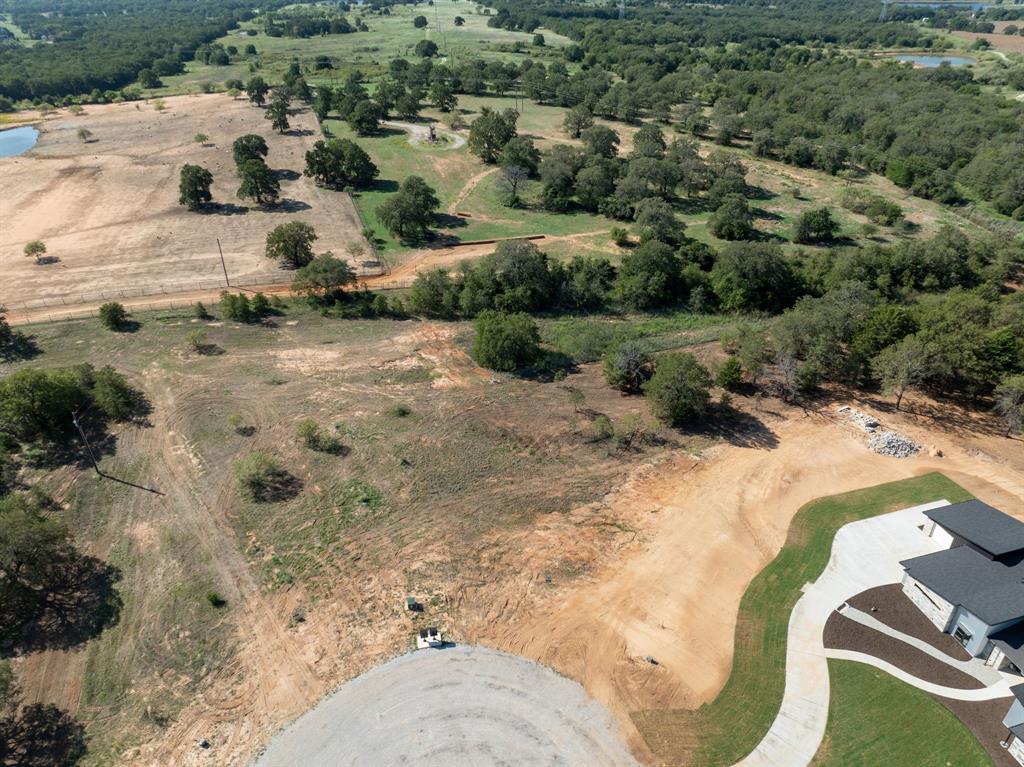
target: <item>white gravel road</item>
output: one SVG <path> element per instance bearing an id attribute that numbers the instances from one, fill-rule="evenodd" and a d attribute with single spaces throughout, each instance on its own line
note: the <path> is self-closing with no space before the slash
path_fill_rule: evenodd
<path id="1" fill-rule="evenodd" d="M 399 657 L 349 682 L 274 737 L 263 754 L 253 762 L 253 767 L 304 767 L 426 765 L 449 767 L 533 766 L 598 767 L 638 767 L 638 762 L 630 755 L 608 710 L 587 695 L 581 686 L 528 659 L 481 647 L 460 646 L 437 650 L 424 650 Z"/>

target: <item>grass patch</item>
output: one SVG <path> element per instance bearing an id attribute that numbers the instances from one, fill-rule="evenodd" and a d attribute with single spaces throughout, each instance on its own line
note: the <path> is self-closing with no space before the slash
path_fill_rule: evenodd
<path id="1" fill-rule="evenodd" d="M 828 724 L 824 742 L 811 766 L 874 767 L 878 765 L 907 765 L 944 767 L 949 764 L 992 765 L 992 761 L 971 732 L 952 714 L 927 694 L 906 684 L 881 671 L 855 662 L 830 659 L 828 663 L 831 694 Z"/>
<path id="2" fill-rule="evenodd" d="M 727 683 L 716 699 L 695 711 L 675 710 L 637 712 L 632 718 L 658 760 L 670 764 L 716 767 L 733 764 L 749 754 L 769 729 L 781 705 L 784 690 L 787 630 L 791 611 L 801 595 L 801 586 L 818 578 L 826 567 L 836 531 L 849 522 L 944 498 L 954 503 L 970 499 L 970 494 L 940 473 L 930 474 L 816 500 L 802 507 L 791 523 L 785 545 L 776 558 L 753 579 L 740 604 L 735 638 L 734 665 Z M 887 705 L 877 718 L 861 719 L 861 727 L 875 729 L 892 716 Z M 925 741 L 940 734 L 917 729 L 914 735 Z M 880 759 L 875 764 L 917 764 L 921 762 Z M 830 763 L 848 765 L 841 760 Z"/>

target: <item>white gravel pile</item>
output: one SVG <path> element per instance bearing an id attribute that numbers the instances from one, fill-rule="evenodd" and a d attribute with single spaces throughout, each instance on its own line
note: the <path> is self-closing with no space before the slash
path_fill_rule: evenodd
<path id="1" fill-rule="evenodd" d="M 911 457 L 920 452 L 921 447 L 907 438 L 895 432 L 887 431 L 875 431 L 869 439 L 868 444 L 873 451 L 882 455 L 902 458 Z"/>
<path id="2" fill-rule="evenodd" d="M 841 406 L 837 412 L 846 414 L 849 419 L 866 431 L 873 432 L 880 427 L 880 423 L 873 416 L 848 406 Z"/>

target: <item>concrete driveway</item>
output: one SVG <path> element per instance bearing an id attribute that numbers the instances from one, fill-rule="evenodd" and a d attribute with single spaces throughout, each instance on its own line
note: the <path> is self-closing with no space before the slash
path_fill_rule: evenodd
<path id="1" fill-rule="evenodd" d="M 804 767 L 812 761 L 824 736 L 827 723 L 830 694 L 827 657 L 835 651 L 826 651 L 822 640 L 823 628 L 831 613 L 849 598 L 867 589 L 901 581 L 903 572 L 899 561 L 938 550 L 939 546 L 918 528 L 927 522 L 924 511 L 950 504 L 943 500 L 847 524 L 836 533 L 828 566 L 817 581 L 804 587 L 804 593 L 791 614 L 788 630 L 785 692 L 779 713 L 766 736 L 750 755 L 735 767 Z"/>
<path id="2" fill-rule="evenodd" d="M 383 767 L 420 764 L 448 767 L 535 766 L 639 767 L 619 737 L 617 727 L 607 709 L 588 697 L 582 686 L 524 658 L 481 647 L 461 646 L 438 650 L 424 650 L 399 657 L 352 680 L 277 735 L 252 767 L 332 767 L 339 765 Z"/>

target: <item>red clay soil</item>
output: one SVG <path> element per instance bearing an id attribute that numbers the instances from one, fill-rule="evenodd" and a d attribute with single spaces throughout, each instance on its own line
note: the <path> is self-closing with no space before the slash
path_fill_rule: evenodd
<path id="1" fill-rule="evenodd" d="M 900 632 L 915 637 L 957 660 L 968 660 L 971 655 L 950 635 L 939 631 L 903 592 L 900 584 L 889 584 L 864 591 L 848 600 L 848 604 L 870 615 L 880 622 Z"/>
<path id="2" fill-rule="evenodd" d="M 985 686 L 979 680 L 946 664 L 941 661 L 902 641 L 850 619 L 838 613 L 833 613 L 827 621 L 823 634 L 824 644 L 826 648 L 849 650 L 865 653 L 885 661 L 918 678 L 934 684 L 961 689 L 979 689 Z"/>

